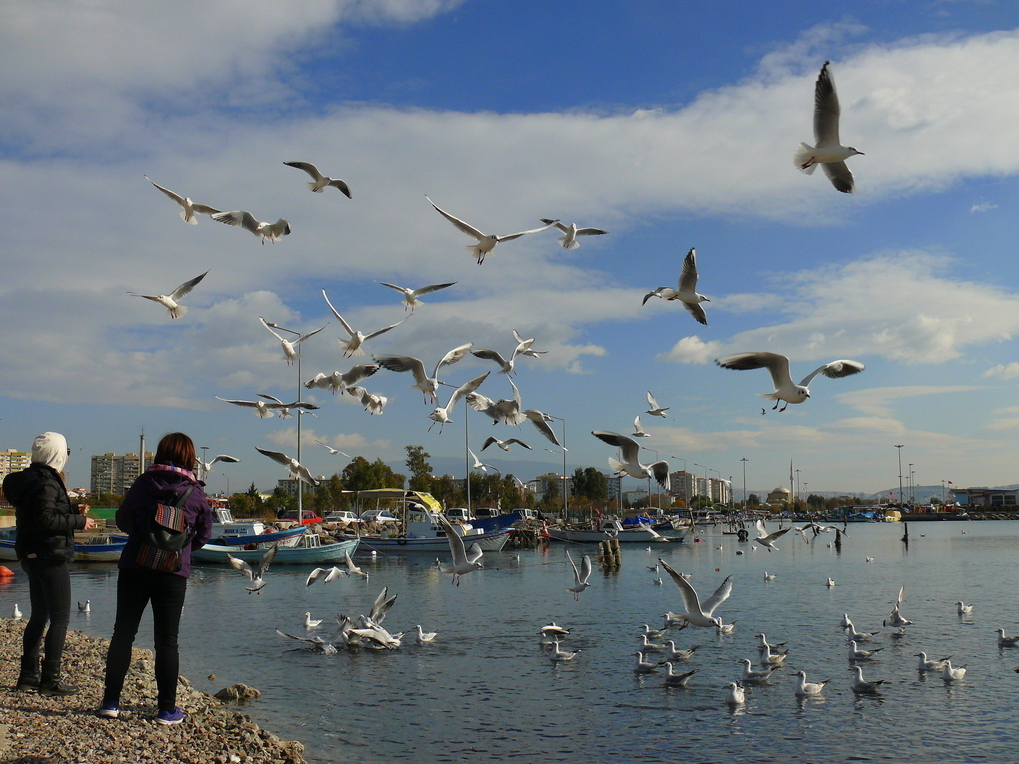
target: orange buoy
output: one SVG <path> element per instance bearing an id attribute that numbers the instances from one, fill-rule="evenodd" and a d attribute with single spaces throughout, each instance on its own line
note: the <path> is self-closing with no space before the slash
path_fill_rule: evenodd
<path id="1" fill-rule="evenodd" d="M 0 566 L 0 578 L 11 577 L 15 575 L 13 571 L 5 566 Z"/>

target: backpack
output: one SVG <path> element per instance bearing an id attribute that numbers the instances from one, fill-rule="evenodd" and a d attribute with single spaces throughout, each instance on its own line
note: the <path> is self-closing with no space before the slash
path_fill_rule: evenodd
<path id="1" fill-rule="evenodd" d="M 145 526 L 139 532 L 139 544 L 134 561 L 139 566 L 157 571 L 176 573 L 182 568 L 182 551 L 191 541 L 195 533 L 193 526 L 187 522 L 184 510 L 180 506 L 195 488 L 192 484 L 171 504 L 156 503 L 152 515 Z"/>

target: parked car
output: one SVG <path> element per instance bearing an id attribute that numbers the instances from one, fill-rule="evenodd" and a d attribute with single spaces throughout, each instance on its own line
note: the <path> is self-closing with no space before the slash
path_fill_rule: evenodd
<path id="1" fill-rule="evenodd" d="M 340 511 L 338 510 L 329 512 L 324 518 L 324 521 L 328 523 L 338 522 L 349 523 L 363 522 L 353 511 Z"/>
<path id="2" fill-rule="evenodd" d="M 390 522 L 395 523 L 399 522 L 398 518 L 392 515 L 390 511 L 385 509 L 372 509 L 361 512 L 360 519 L 366 522 L 385 523 Z"/>
<path id="3" fill-rule="evenodd" d="M 468 523 L 475 519 L 468 509 L 460 507 L 453 507 L 445 510 L 445 515 L 447 519 L 453 522 Z"/>
<path id="4" fill-rule="evenodd" d="M 316 523 L 320 523 L 324 520 L 312 510 L 302 510 L 302 516 L 299 517 L 298 510 L 289 510 L 280 515 L 277 519 L 283 522 L 299 522 L 303 525 L 307 525 Z"/>

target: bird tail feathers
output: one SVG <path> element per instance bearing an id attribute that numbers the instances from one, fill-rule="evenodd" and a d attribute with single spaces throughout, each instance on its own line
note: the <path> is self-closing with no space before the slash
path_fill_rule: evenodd
<path id="1" fill-rule="evenodd" d="M 259 418 L 270 418 L 274 416 L 274 412 L 270 410 L 264 410 L 256 409 L 256 412 Z"/>
<path id="2" fill-rule="evenodd" d="M 319 193 L 323 192 L 323 187 L 316 187 L 317 183 L 313 181 L 306 184 L 312 192 Z"/>
<path id="3" fill-rule="evenodd" d="M 626 466 L 622 463 L 613 457 L 609 457 L 608 462 L 610 469 L 616 472 L 626 472 Z"/>
<path id="4" fill-rule="evenodd" d="M 575 239 L 568 242 L 568 236 L 563 236 L 558 239 L 561 244 L 564 248 L 572 250 L 579 248 L 580 244 Z"/>
<path id="5" fill-rule="evenodd" d="M 817 166 L 813 158 L 815 149 L 807 144 L 801 142 L 794 155 L 794 162 L 798 169 L 807 174 L 812 174 Z"/>
<path id="6" fill-rule="evenodd" d="M 774 393 L 757 394 L 758 397 L 769 400 L 780 400 L 779 393 Z"/>
<path id="7" fill-rule="evenodd" d="M 187 307 L 183 305 L 178 304 L 174 309 L 170 311 L 171 318 L 180 318 L 184 316 L 187 311 Z"/>
<path id="8" fill-rule="evenodd" d="M 198 222 L 193 213 L 189 214 L 189 210 L 181 209 L 180 214 L 181 219 L 185 222 L 192 225 L 197 225 L 197 221 Z"/>

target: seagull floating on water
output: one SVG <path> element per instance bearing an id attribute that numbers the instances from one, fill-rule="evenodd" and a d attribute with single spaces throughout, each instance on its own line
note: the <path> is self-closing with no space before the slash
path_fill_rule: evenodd
<path id="1" fill-rule="evenodd" d="M 827 61 L 823 65 L 815 85 L 815 99 L 813 120 L 815 147 L 802 142 L 794 155 L 794 163 L 802 171 L 810 175 L 819 163 L 836 190 L 845 193 L 855 193 L 855 185 L 853 175 L 844 161 L 850 157 L 863 154 L 855 148 L 841 145 L 839 134 L 840 107 L 834 83 L 829 68 L 831 63 Z"/>
<path id="2" fill-rule="evenodd" d="M 851 663 L 861 661 L 873 660 L 873 655 L 884 648 L 879 647 L 868 650 L 863 649 L 859 649 L 855 641 L 850 639 L 848 643 L 848 658 Z"/>
<path id="3" fill-rule="evenodd" d="M 974 606 L 965 604 L 961 601 L 956 601 L 957 614 L 960 616 L 971 614 L 973 611 Z"/>
<path id="4" fill-rule="evenodd" d="M 938 659 L 928 659 L 926 653 L 922 651 L 915 655 L 918 659 L 918 672 L 925 672 L 941 671 L 945 664 L 953 656 L 948 656 Z"/>
<path id="5" fill-rule="evenodd" d="M 12 617 L 15 619 L 21 619 L 23 615 L 19 607 L 18 603 L 14 603 Z"/>
<path id="6" fill-rule="evenodd" d="M 854 671 L 856 676 L 851 690 L 856 693 L 871 693 L 879 691 L 880 687 L 887 680 L 865 680 L 863 676 L 863 670 L 861 666 L 856 665 L 846 669 L 849 671 Z"/>
<path id="7" fill-rule="evenodd" d="M 999 628 L 996 630 L 997 636 L 997 643 L 999 647 L 1016 647 L 1019 642 L 1019 636 L 1006 636 L 1003 628 Z"/>
<path id="8" fill-rule="evenodd" d="M 132 292 L 128 292 L 129 295 L 141 297 L 158 303 L 167 308 L 171 319 L 176 319 L 186 315 L 187 307 L 180 304 L 180 300 L 191 292 L 194 287 L 203 280 L 209 271 L 206 272 L 180 285 L 168 295 L 146 295 Z"/>
<path id="9" fill-rule="evenodd" d="M 674 671 L 673 662 L 667 661 L 662 664 L 666 666 L 665 685 L 675 687 L 686 687 L 695 670 L 691 670 L 686 672 L 678 673 Z"/>
<path id="10" fill-rule="evenodd" d="M 775 389 L 773 393 L 756 394 L 760 397 L 775 401 L 774 411 L 781 401 L 787 403 L 779 411 L 785 411 L 789 404 L 800 404 L 810 397 L 808 385 L 815 376 L 819 373 L 828 378 L 841 378 L 861 372 L 865 369 L 864 364 L 850 360 L 836 360 L 820 366 L 795 385 L 791 379 L 789 369 L 789 359 L 784 355 L 768 352 L 747 352 L 732 355 L 716 360 L 716 364 L 725 369 L 744 370 L 767 368 L 770 372 Z"/>
<path id="11" fill-rule="evenodd" d="M 421 625 L 419 623 L 416 627 L 416 640 L 418 644 L 432 643 L 437 636 L 437 632 L 424 632 Z"/>
<path id="12" fill-rule="evenodd" d="M 827 680 L 817 683 L 807 682 L 805 672 L 799 669 L 794 675 L 797 679 L 797 686 L 795 692 L 796 696 L 807 696 L 818 695 L 831 680 Z"/>
<path id="13" fill-rule="evenodd" d="M 91 611 L 90 600 L 87 599 L 84 603 L 78 601 L 77 606 L 79 612 L 88 613 Z"/>
<path id="14" fill-rule="evenodd" d="M 735 682 L 730 682 L 725 686 L 727 689 L 725 700 L 726 704 L 732 706 L 741 705 L 745 703 L 745 691 Z"/>
<path id="15" fill-rule="evenodd" d="M 741 677 L 741 681 L 747 683 L 759 683 L 767 681 L 773 673 L 778 667 L 768 664 L 765 668 L 758 670 L 751 668 L 751 661 L 748 659 L 742 659 L 738 661 L 742 666 Z"/>
<path id="16" fill-rule="evenodd" d="M 638 650 L 636 653 L 636 661 L 633 670 L 637 673 L 645 674 L 657 672 L 659 663 L 647 661 L 643 652 Z"/>
<path id="17" fill-rule="evenodd" d="M 317 628 L 321 625 L 323 619 L 312 619 L 310 611 L 305 612 L 305 620 L 304 624 L 306 629 L 310 629 Z"/>
<path id="18" fill-rule="evenodd" d="M 942 678 L 947 684 L 962 679 L 965 675 L 967 670 L 965 665 L 957 667 L 953 667 L 951 661 L 946 659 L 942 667 Z"/>

